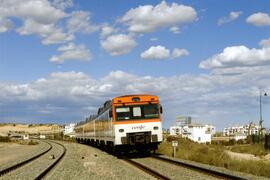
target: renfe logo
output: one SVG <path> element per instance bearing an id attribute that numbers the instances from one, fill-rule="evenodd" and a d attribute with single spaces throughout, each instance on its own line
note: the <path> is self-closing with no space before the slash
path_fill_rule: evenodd
<path id="1" fill-rule="evenodd" d="M 132 130 L 139 130 L 137 129 L 141 130 L 145 128 L 145 126 L 141 125 L 139 126 L 132 126 Z"/>

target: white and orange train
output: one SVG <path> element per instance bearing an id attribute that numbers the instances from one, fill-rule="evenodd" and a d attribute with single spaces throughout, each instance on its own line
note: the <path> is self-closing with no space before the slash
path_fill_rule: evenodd
<path id="1" fill-rule="evenodd" d="M 158 145 L 162 140 L 162 128 L 161 119 L 162 109 L 157 96 L 141 94 L 139 95 L 127 95 L 113 98 L 112 100 L 106 101 L 102 107 L 98 109 L 97 115 L 92 115 L 84 121 L 77 124 L 75 128 L 76 135 L 76 139 L 78 142 L 90 144 L 112 150 L 120 151 L 121 150 L 156 150 Z"/>

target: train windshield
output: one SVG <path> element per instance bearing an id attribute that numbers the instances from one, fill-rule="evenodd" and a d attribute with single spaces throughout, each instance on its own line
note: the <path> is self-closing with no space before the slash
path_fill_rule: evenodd
<path id="1" fill-rule="evenodd" d="M 158 105 L 156 104 L 149 104 L 147 105 L 129 106 L 120 107 L 116 107 L 116 120 L 130 120 L 130 119 L 134 120 L 139 119 L 137 120 L 145 119 L 158 118 L 159 116 Z"/>

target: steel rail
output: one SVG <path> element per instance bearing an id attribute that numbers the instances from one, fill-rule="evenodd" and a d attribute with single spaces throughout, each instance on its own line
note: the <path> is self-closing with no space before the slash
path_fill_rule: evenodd
<path id="1" fill-rule="evenodd" d="M 66 152 L 66 147 L 63 145 L 59 143 L 52 141 L 54 143 L 60 145 L 63 149 L 63 151 L 59 157 L 49 166 L 36 177 L 33 179 L 38 180 L 43 178 L 60 162 L 60 160 L 65 156 Z"/>
<path id="2" fill-rule="evenodd" d="M 242 180 L 246 180 L 248 178 L 244 178 L 239 176 L 234 175 L 219 171 L 212 169 L 210 169 L 196 165 L 195 165 L 188 163 L 178 161 L 170 159 L 155 155 L 150 156 L 155 159 L 156 159 L 173 164 L 180 166 L 190 168 L 188 169 L 196 170 L 200 172 L 201 172 L 217 177 L 228 179 Z"/>
<path id="3" fill-rule="evenodd" d="M 36 159 L 50 151 L 52 149 L 52 145 L 50 143 L 46 142 L 44 143 L 47 143 L 49 146 L 49 148 L 44 151 L 41 152 L 41 153 L 31 157 L 31 158 L 25 160 L 16 164 L 6 168 L 0 171 L 0 176 L 1 176 L 20 167 Z"/>
<path id="4" fill-rule="evenodd" d="M 123 160 L 136 167 L 142 170 L 148 174 L 149 174 L 158 179 L 169 180 L 171 179 L 167 177 L 154 170 L 149 168 L 146 166 L 132 160 L 127 158 L 124 158 Z"/>

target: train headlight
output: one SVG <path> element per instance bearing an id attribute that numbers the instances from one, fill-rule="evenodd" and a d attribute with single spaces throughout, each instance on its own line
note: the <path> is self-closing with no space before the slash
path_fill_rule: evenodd
<path id="1" fill-rule="evenodd" d="M 120 134 L 121 133 L 124 132 L 124 129 L 119 129 Z"/>
<path id="2" fill-rule="evenodd" d="M 155 130 L 158 130 L 159 128 L 160 127 L 156 126 L 152 128 Z"/>

